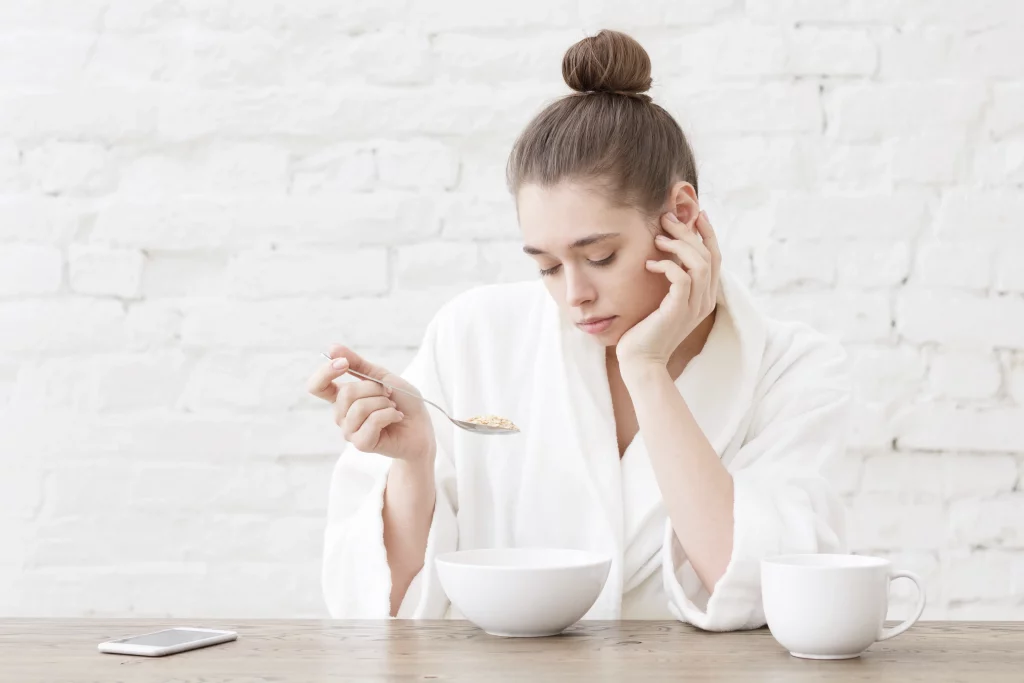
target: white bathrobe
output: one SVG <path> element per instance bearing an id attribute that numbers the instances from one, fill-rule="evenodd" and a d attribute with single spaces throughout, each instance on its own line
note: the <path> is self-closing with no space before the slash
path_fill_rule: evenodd
<path id="1" fill-rule="evenodd" d="M 430 408 L 437 440 L 436 501 L 423 566 L 397 611 L 400 618 L 457 618 L 436 577 L 434 557 L 456 549 L 507 547 L 547 547 L 587 549 L 613 557 L 607 584 L 585 619 L 678 619 L 707 630 L 753 629 L 765 623 L 760 592 L 760 558 L 780 554 L 844 550 L 844 513 L 821 471 L 826 461 L 843 455 L 848 429 L 849 389 L 843 348 L 804 325 L 765 319 L 741 284 L 723 272 L 718 315 L 704 349 L 674 382 L 734 481 L 734 547 L 726 571 L 710 596 L 695 574 L 674 533 L 640 432 L 620 460 L 603 347 L 565 318 L 540 281 L 480 287 L 457 297 L 440 310 L 428 327 L 421 348 L 402 376 L 457 417 L 494 414 L 510 418 L 523 432 L 516 436 L 482 437 L 457 430 Z M 383 542 L 382 503 L 390 459 L 350 447 L 340 456 L 331 483 L 323 572 L 325 603 L 334 618 L 385 618 L 390 615 L 390 574 Z"/>

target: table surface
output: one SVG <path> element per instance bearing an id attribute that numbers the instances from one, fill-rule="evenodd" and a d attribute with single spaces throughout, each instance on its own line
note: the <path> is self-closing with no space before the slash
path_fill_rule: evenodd
<path id="1" fill-rule="evenodd" d="M 872 647 L 858 659 L 827 662 L 793 659 L 774 641 L 767 629 L 730 633 L 705 633 L 679 622 L 581 622 L 560 636 L 536 639 L 493 638 L 464 621 L 361 621 L 249 620 L 244 621 L 103 619 L 0 619 L 0 681 L 133 682 L 344 681 L 590 681 L 800 681 L 976 681 L 980 682 L 1024 681 L 1024 622 L 921 622 L 902 635 Z M 238 641 L 160 658 L 99 654 L 97 644 L 108 639 L 149 632 L 172 626 L 219 628 L 239 631 Z"/>

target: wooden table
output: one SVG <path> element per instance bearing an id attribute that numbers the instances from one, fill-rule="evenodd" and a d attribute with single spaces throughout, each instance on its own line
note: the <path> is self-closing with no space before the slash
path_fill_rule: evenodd
<path id="1" fill-rule="evenodd" d="M 129 681 L 134 683 L 200 681 L 204 683 L 254 681 L 529 681 L 725 681 L 729 682 L 860 681 L 975 681 L 987 683 L 1024 681 L 1024 622 L 924 622 L 896 638 L 873 646 L 861 658 L 833 663 L 792 659 L 765 630 L 720 634 L 701 632 L 678 622 L 583 622 L 559 637 L 536 639 L 505 639 L 488 636 L 466 622 L 440 621 L 341 622 L 286 620 L 277 621 L 29 620 L 0 620 L 0 682 L 59 681 L 63 683 Z M 161 658 L 149 658 L 102 654 L 95 649 L 99 641 L 161 629 L 170 626 L 194 626 L 238 630 L 236 642 Z"/>

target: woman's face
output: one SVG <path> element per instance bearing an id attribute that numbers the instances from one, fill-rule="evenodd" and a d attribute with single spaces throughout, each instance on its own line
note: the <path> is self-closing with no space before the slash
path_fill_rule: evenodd
<path id="1" fill-rule="evenodd" d="M 571 321 L 606 346 L 614 346 L 625 332 L 656 309 L 668 292 L 669 283 L 663 274 L 647 272 L 645 261 L 666 259 L 666 253 L 655 248 L 654 237 L 660 229 L 660 217 L 649 218 L 635 208 L 616 206 L 606 200 L 597 187 L 569 182 L 563 182 L 551 187 L 528 184 L 521 187 L 517 197 L 519 220 L 524 240 L 524 251 L 534 258 L 549 292 Z M 666 197 L 665 212 L 674 204 Z"/>

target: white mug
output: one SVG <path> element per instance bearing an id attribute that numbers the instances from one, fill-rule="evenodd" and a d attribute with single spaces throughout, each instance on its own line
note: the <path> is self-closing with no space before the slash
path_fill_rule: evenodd
<path id="1" fill-rule="evenodd" d="M 762 597 L 767 624 L 774 638 L 795 657 L 814 659 L 847 659 L 857 657 L 873 643 L 891 638 L 904 632 L 920 618 L 925 606 L 925 590 L 919 577 L 910 572 L 893 570 L 889 561 L 878 557 L 835 554 L 799 554 L 764 559 L 761 563 Z M 892 629 L 883 627 L 888 607 L 890 582 L 897 578 L 908 578 L 917 585 L 918 599 L 912 617 Z"/>

